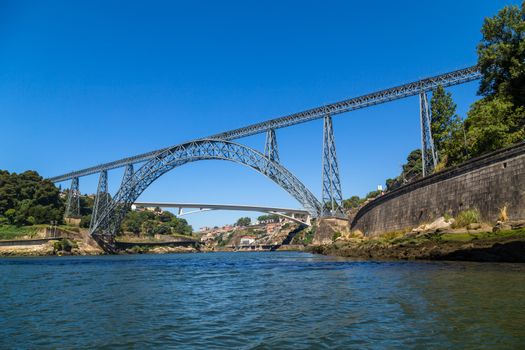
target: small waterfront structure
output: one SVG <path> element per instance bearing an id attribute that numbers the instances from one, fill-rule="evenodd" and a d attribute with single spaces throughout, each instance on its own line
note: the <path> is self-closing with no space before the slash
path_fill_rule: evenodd
<path id="1" fill-rule="evenodd" d="M 242 236 L 240 240 L 240 244 L 241 246 L 252 245 L 255 241 L 256 237 L 254 236 Z"/>

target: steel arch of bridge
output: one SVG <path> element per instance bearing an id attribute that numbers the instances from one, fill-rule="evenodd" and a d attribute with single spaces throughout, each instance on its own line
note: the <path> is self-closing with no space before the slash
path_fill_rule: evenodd
<path id="1" fill-rule="evenodd" d="M 120 188 L 114 197 L 110 205 L 106 206 L 97 216 L 97 220 L 91 228 L 91 234 L 95 236 L 111 238 L 115 236 L 120 227 L 121 222 L 124 216 L 143 191 L 162 175 L 175 168 L 191 162 L 202 160 L 223 160 L 232 161 L 249 167 L 271 179 L 295 198 L 314 217 L 318 217 L 321 213 L 322 206 L 315 196 L 290 172 L 280 164 L 271 160 L 263 154 L 249 147 L 229 141 L 214 139 L 203 139 L 189 142 L 166 149 L 159 152 L 141 167 L 130 177 L 122 183 Z"/>

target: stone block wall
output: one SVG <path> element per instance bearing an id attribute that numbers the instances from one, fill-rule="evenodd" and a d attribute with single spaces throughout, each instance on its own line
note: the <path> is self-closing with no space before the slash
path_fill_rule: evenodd
<path id="1" fill-rule="evenodd" d="M 513 147 L 491 153 L 469 161 L 457 167 L 435 174 L 414 182 L 382 196 L 364 206 L 353 219 L 351 226 L 352 230 L 360 230 L 366 235 L 371 236 L 387 232 L 410 229 L 432 221 L 446 213 L 455 216 L 459 212 L 466 209 L 475 208 L 479 210 L 483 221 L 493 223 L 497 221 L 502 207 L 507 206 L 507 212 L 510 220 L 525 220 L 525 142 Z"/>
<path id="2" fill-rule="evenodd" d="M 349 224 L 348 220 L 339 218 L 331 217 L 320 219 L 316 224 L 316 230 L 311 244 L 317 245 L 322 244 L 328 244 L 332 243 L 334 234 L 336 233 L 343 234 L 347 234 L 349 231 Z"/>

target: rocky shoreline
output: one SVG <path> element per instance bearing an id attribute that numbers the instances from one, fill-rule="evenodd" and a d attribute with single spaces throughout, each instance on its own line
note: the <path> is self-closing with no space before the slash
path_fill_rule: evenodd
<path id="1" fill-rule="evenodd" d="M 356 238 L 345 240 L 339 240 L 331 244 L 320 245 L 308 247 L 307 251 L 314 253 L 336 256 L 369 259 L 428 260 L 466 261 L 489 262 L 506 262 L 521 263 L 525 262 L 525 233 L 522 229 L 518 231 L 508 231 L 497 234 L 487 232 L 475 234 L 471 233 L 441 234 L 428 234 L 418 237 L 406 237 L 390 239 L 381 237 L 369 239 L 363 238 Z"/>

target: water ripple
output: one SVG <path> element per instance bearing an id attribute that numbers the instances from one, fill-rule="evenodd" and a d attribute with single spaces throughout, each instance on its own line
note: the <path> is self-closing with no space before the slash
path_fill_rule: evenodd
<path id="1" fill-rule="evenodd" d="M 403 349 L 411 348 L 444 349 L 520 348 L 525 342 L 525 273 L 522 265 L 501 264 L 355 261 L 293 252 L 273 253 L 232 253 L 54 258 L 0 259 L 0 348 L 105 348 L 276 349 L 319 349 L 346 348 Z"/>

